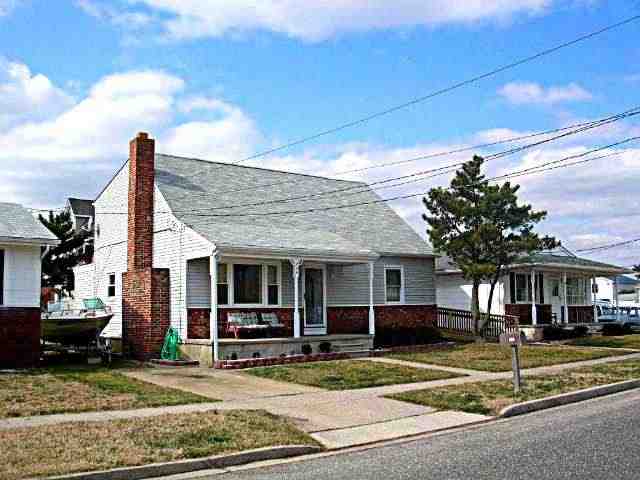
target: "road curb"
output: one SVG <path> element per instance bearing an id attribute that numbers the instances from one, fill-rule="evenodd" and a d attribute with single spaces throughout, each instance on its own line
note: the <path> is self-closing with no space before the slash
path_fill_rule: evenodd
<path id="1" fill-rule="evenodd" d="M 306 445 L 287 445 L 250 450 L 232 454 L 154 464 L 101 471 L 81 473 L 52 477 L 46 480 L 140 480 L 153 477 L 167 476 L 192 472 L 200 470 L 223 469 L 255 462 L 282 459 L 322 452 L 321 447 Z"/>
<path id="2" fill-rule="evenodd" d="M 630 380 L 612 384 L 584 389 L 541 399 L 524 402 L 506 407 L 500 411 L 498 417 L 502 418 L 506 418 L 564 405 L 611 394 L 617 393 L 636 388 L 640 388 L 640 380 Z"/>

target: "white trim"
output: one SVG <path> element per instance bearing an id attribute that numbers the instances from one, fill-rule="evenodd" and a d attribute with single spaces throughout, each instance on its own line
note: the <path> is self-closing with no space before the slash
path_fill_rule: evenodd
<path id="1" fill-rule="evenodd" d="M 385 305 L 405 305 L 405 284 L 404 265 L 384 265 L 384 293 Z M 400 301 L 387 301 L 387 279 L 386 274 L 387 270 L 400 270 L 401 276 L 400 297 Z"/>
<path id="2" fill-rule="evenodd" d="M 369 335 L 375 335 L 375 321 L 374 298 L 374 276 L 375 262 L 371 261 L 373 262 L 369 262 L 369 313 L 368 317 L 369 327 Z"/>
<path id="3" fill-rule="evenodd" d="M 304 335 L 326 335 L 327 331 L 327 272 L 326 265 L 322 264 L 305 264 L 302 269 L 302 291 L 303 295 L 304 329 Z M 306 296 L 306 273 L 307 269 L 320 270 L 322 271 L 323 290 L 323 326 L 308 326 L 307 323 Z"/>
<path id="4" fill-rule="evenodd" d="M 318 252 L 319 253 L 294 250 L 274 249 L 263 249 L 234 247 L 220 249 L 222 254 L 228 257 L 256 259 L 287 260 L 291 258 L 301 258 L 305 261 L 311 261 L 327 263 L 367 263 L 372 260 L 377 260 L 381 256 L 375 253 L 364 253 L 361 255 L 345 255 L 337 254 L 334 256 L 330 254 Z"/>
<path id="5" fill-rule="evenodd" d="M 211 289 L 210 294 L 211 298 L 210 319 L 210 332 L 209 339 L 213 345 L 213 361 L 215 362 L 219 360 L 218 329 L 217 281 L 217 267 L 219 260 L 219 255 L 217 251 L 213 251 L 210 257 L 210 287 Z"/>

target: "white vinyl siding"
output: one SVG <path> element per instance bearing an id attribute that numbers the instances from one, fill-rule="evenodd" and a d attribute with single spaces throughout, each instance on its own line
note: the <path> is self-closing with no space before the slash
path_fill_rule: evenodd
<path id="1" fill-rule="evenodd" d="M 2 307 L 40 307 L 41 281 L 41 250 L 39 246 L 0 245 L 0 250 L 4 250 L 3 294 Z"/>

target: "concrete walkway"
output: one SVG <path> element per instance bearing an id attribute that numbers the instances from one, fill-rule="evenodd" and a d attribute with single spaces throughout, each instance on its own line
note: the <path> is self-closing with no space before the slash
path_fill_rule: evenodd
<path id="1" fill-rule="evenodd" d="M 222 402 L 120 411 L 52 415 L 0 420 L 0 430 L 47 425 L 70 422 L 94 422 L 216 410 L 260 409 L 289 418 L 298 426 L 329 448 L 339 448 L 423 433 L 487 420 L 491 417 L 447 411 L 437 412 L 431 408 L 383 398 L 387 395 L 414 390 L 489 380 L 511 378 L 511 372 L 488 373 L 464 369 L 435 366 L 382 358 L 371 358 L 367 361 L 409 365 L 418 368 L 432 368 L 469 374 L 468 376 L 449 379 L 344 391 L 329 391 L 257 378 L 243 373 L 200 369 L 135 372 L 132 376 L 154 383 L 203 394 L 198 388 L 203 382 L 206 386 L 205 396 L 227 399 Z M 640 358 L 640 353 L 524 370 L 523 375 L 555 373 L 569 369 Z M 230 388 L 245 389 L 244 393 L 222 391 Z"/>

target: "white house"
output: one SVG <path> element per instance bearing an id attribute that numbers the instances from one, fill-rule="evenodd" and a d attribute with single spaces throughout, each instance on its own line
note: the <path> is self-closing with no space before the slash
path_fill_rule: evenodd
<path id="1" fill-rule="evenodd" d="M 42 247 L 58 244 L 58 239 L 36 219 L 30 212 L 20 205 L 11 203 L 0 203 L 0 367 L 30 366 L 37 362 L 39 353 L 40 329 L 41 256 Z"/>
<path id="2" fill-rule="evenodd" d="M 315 347 L 325 340 L 342 347 L 370 349 L 376 330 L 431 325 L 435 322 L 435 256 L 430 246 L 365 184 L 271 170 L 156 154 L 154 141 L 143 133 L 131 142 L 129 160 L 106 185 L 95 201 L 95 252 L 93 263 L 75 269 L 77 298 L 101 297 L 116 313 L 105 334 L 123 338 L 125 347 L 138 357 L 156 356 L 167 328 L 174 325 L 185 341 L 184 352 L 206 363 L 231 356 L 276 355 L 298 351 L 303 342 Z M 236 338 L 243 329 L 261 338 Z M 359 205 L 344 209 L 335 207 L 355 203 Z M 280 211 L 300 211 L 292 214 L 276 214 Z"/>
<path id="3" fill-rule="evenodd" d="M 597 278 L 614 278 L 630 271 L 625 268 L 577 257 L 563 246 L 553 251 L 535 254 L 522 259 L 508 268 L 508 273 L 501 278 L 497 284 L 492 303 L 492 313 L 499 314 L 518 315 L 521 325 L 543 325 L 553 323 L 590 323 L 597 319 L 595 306 L 596 298 L 594 286 Z M 447 257 L 437 259 L 437 301 L 439 306 L 458 309 L 469 310 L 471 299 L 471 282 L 463 278 L 459 269 Z M 479 294 L 481 311 L 486 311 L 490 285 L 485 283 L 481 285 Z"/>

